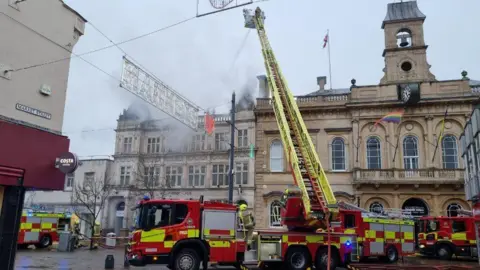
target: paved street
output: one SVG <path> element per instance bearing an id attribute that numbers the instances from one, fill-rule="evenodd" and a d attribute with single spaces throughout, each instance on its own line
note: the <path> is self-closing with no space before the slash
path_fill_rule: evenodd
<path id="1" fill-rule="evenodd" d="M 104 262 L 106 255 L 113 254 L 115 259 L 115 269 L 123 269 L 123 251 L 119 249 L 115 250 L 111 250 L 101 249 L 92 251 L 84 250 L 77 250 L 71 253 L 42 250 L 19 250 L 17 254 L 16 265 L 16 269 L 20 270 L 23 269 L 44 269 L 67 270 L 97 270 L 104 269 Z M 416 257 L 405 259 L 405 263 L 421 265 L 444 265 L 448 264 L 465 266 L 478 267 L 478 265 L 475 261 L 460 259 L 449 261 L 441 261 Z M 166 269 L 168 268 L 157 266 L 149 266 L 147 267 L 131 267 L 132 270 L 155 270 Z"/>
<path id="2" fill-rule="evenodd" d="M 77 250 L 73 252 L 64 252 L 36 250 L 31 249 L 29 250 L 20 250 L 17 252 L 16 265 L 16 269 L 44 269 L 67 270 L 95 270 L 104 269 L 105 257 L 109 254 L 113 254 L 115 259 L 115 269 L 123 269 L 123 250 L 110 250 L 102 249 L 90 251 L 86 250 Z M 160 266 L 139 267 L 131 267 L 131 269 L 146 270 L 153 270 L 168 269 Z"/>

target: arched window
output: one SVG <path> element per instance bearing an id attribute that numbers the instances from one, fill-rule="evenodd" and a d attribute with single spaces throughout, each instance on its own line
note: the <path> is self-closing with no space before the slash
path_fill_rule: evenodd
<path id="1" fill-rule="evenodd" d="M 270 227 L 282 227 L 281 222 L 281 210 L 282 206 L 280 201 L 276 200 L 270 204 Z"/>
<path id="2" fill-rule="evenodd" d="M 403 152 L 404 168 L 407 170 L 411 170 L 418 169 L 419 165 L 418 164 L 419 155 L 418 154 L 418 140 L 415 136 L 409 135 L 404 138 L 403 143 Z"/>
<path id="3" fill-rule="evenodd" d="M 338 137 L 333 139 L 332 144 L 332 155 L 331 153 L 332 159 L 332 170 L 335 171 L 345 171 L 346 169 L 346 165 L 345 144 L 343 139 Z"/>
<path id="4" fill-rule="evenodd" d="M 457 169 L 458 167 L 458 154 L 457 141 L 455 136 L 451 135 L 447 135 L 443 137 L 442 142 L 442 146 L 443 168 L 445 169 Z"/>
<path id="5" fill-rule="evenodd" d="M 384 209 L 384 206 L 380 203 L 376 201 L 372 203 L 371 203 L 369 207 L 369 211 L 375 213 L 382 213 Z"/>
<path id="6" fill-rule="evenodd" d="M 366 145 L 367 151 L 367 168 L 370 169 L 381 169 L 381 155 L 380 142 L 378 138 L 374 137 L 370 137 L 367 141 Z"/>
<path id="7" fill-rule="evenodd" d="M 280 172 L 284 171 L 283 153 L 283 149 L 282 142 L 279 140 L 274 140 L 271 145 L 270 148 L 270 171 L 273 172 Z"/>
<path id="8" fill-rule="evenodd" d="M 452 203 L 447 206 L 447 216 L 450 217 L 455 217 L 459 215 L 458 210 L 460 210 L 462 209 L 461 205 L 460 205 L 456 203 Z"/>

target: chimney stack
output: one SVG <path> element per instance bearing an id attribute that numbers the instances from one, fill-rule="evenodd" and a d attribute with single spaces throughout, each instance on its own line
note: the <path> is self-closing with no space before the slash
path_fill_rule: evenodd
<path id="1" fill-rule="evenodd" d="M 325 90 L 325 86 L 327 82 L 327 77 L 325 76 L 321 76 L 317 77 L 317 83 L 319 86 L 319 90 Z"/>
<path id="2" fill-rule="evenodd" d="M 267 78 L 265 75 L 258 75 L 257 78 L 259 82 L 259 98 L 270 98 L 270 92 L 268 83 Z"/>

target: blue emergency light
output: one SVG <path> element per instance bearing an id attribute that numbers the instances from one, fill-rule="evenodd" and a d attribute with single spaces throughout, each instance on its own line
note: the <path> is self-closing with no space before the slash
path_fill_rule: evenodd
<path id="1" fill-rule="evenodd" d="M 345 243 L 345 244 L 348 248 L 351 244 L 350 240 L 347 240 Z"/>
<path id="2" fill-rule="evenodd" d="M 146 201 L 150 200 L 149 196 L 145 195 L 143 198 L 143 200 L 148 200 Z"/>

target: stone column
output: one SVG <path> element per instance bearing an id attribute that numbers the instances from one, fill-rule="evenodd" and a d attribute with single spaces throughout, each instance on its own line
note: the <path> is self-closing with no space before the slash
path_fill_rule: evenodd
<path id="1" fill-rule="evenodd" d="M 402 208 L 402 204 L 401 206 L 400 203 L 399 194 L 398 193 L 394 193 L 393 196 L 393 206 L 392 204 L 391 208 L 395 208 L 400 209 Z"/>
<path id="2" fill-rule="evenodd" d="M 432 197 L 432 205 L 430 205 L 430 211 L 429 215 L 432 216 L 438 216 L 442 215 L 441 211 L 444 209 L 441 209 L 442 205 L 439 206 L 438 203 L 438 194 L 433 194 Z"/>
<path id="3" fill-rule="evenodd" d="M 352 123 L 352 136 L 353 148 L 352 146 L 353 152 L 353 168 L 359 168 L 361 167 L 360 162 L 361 157 L 359 152 L 357 151 L 361 151 L 359 146 L 361 134 L 359 134 L 359 119 L 357 118 L 353 118 Z M 357 159 L 358 156 L 358 161 Z"/>
<path id="4" fill-rule="evenodd" d="M 135 202 L 134 200 L 135 198 L 129 194 L 128 194 L 124 196 L 125 207 L 123 220 L 124 225 L 120 230 L 120 237 L 127 237 L 129 233 L 129 229 L 133 224 L 133 214 L 131 210 L 132 207 Z"/>

